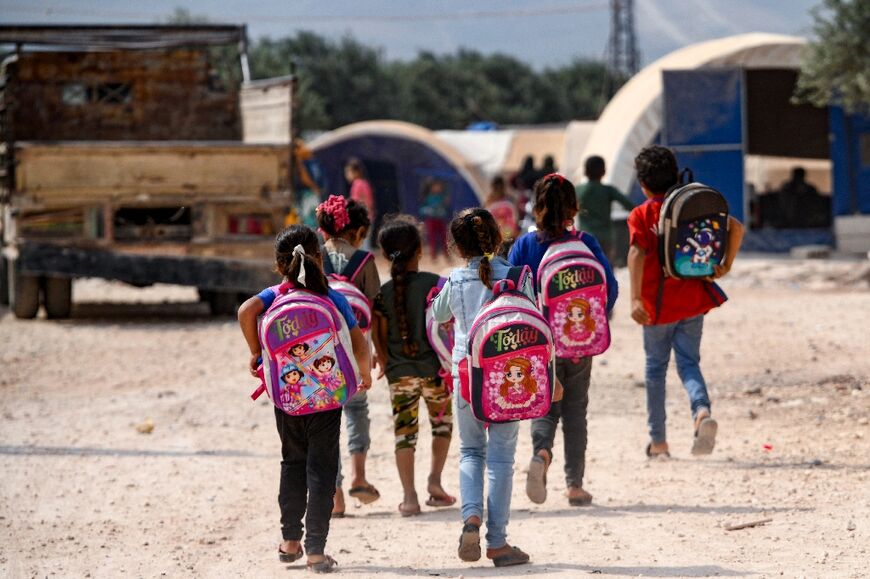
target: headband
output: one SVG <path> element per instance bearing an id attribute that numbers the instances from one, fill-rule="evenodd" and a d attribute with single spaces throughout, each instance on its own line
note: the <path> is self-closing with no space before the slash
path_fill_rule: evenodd
<path id="1" fill-rule="evenodd" d="M 557 180 L 559 184 L 563 183 L 566 179 L 561 175 L 558 173 L 554 172 L 548 174 L 543 177 L 544 181 L 547 181 L 553 179 Z"/>
<path id="2" fill-rule="evenodd" d="M 347 200 L 343 197 L 335 195 L 330 195 L 328 199 L 317 207 L 316 212 L 318 215 L 323 214 L 329 215 L 332 219 L 334 224 L 336 234 L 342 231 L 351 223 L 347 209 Z"/>
<path id="3" fill-rule="evenodd" d="M 297 276 L 297 282 L 306 288 L 306 276 L 304 263 L 306 254 L 304 248 L 301 244 L 297 244 L 293 250 L 293 256 L 300 256 L 300 266 L 299 273 Z"/>

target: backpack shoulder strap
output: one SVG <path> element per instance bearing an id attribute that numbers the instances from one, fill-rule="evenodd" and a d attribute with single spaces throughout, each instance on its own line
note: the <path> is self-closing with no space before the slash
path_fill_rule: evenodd
<path id="1" fill-rule="evenodd" d="M 326 276 L 337 273 L 334 269 L 330 258 L 329 257 L 329 252 L 325 245 L 321 245 L 321 253 L 323 257 L 323 271 Z"/>
<path id="2" fill-rule="evenodd" d="M 347 278 L 349 281 L 354 282 L 364 266 L 369 260 L 373 259 L 373 255 L 371 252 L 359 249 L 355 251 L 341 273 L 342 276 Z"/>
<path id="3" fill-rule="evenodd" d="M 522 291 L 525 285 L 523 282 L 531 277 L 531 271 L 528 265 L 521 266 L 514 266 L 509 269 L 505 279 L 512 280 L 517 291 Z"/>

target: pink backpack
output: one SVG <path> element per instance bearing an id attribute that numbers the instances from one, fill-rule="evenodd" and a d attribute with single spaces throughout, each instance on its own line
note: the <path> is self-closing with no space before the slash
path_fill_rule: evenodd
<path id="1" fill-rule="evenodd" d="M 261 385 L 251 396 L 255 400 L 265 391 L 276 407 L 288 414 L 296 416 L 340 408 L 355 394 L 359 383 L 359 371 L 352 353 L 350 333 L 343 317 L 329 298 L 303 289 L 297 289 L 287 282 L 272 288 L 277 295 L 271 307 L 260 317 L 258 331 L 262 350 Z"/>
<path id="2" fill-rule="evenodd" d="M 557 357 L 577 360 L 582 357 L 597 355 L 606 351 L 610 344 L 610 335 L 606 309 L 607 303 L 607 287 L 605 269 L 586 244 L 579 239 L 581 235 L 577 234 L 566 240 L 553 242 L 546 251 L 539 266 L 537 283 L 539 291 L 538 298 L 542 313 L 548 321 L 553 333 Z"/>
<path id="3" fill-rule="evenodd" d="M 518 283 L 528 275 L 528 267 L 511 269 L 521 271 L 519 275 L 512 275 L 507 279 L 496 282 L 493 289 L 493 297 L 476 316 L 468 335 L 468 354 L 459 367 L 461 395 L 471 406 L 473 413 L 478 420 L 495 423 L 538 418 L 547 414 L 550 408 L 555 385 L 555 357 L 550 327 L 533 302 L 523 293 L 516 289 Z"/>
<path id="4" fill-rule="evenodd" d="M 452 353 L 454 342 L 453 319 L 441 324 L 435 320 L 432 303 L 446 282 L 446 278 L 441 277 L 436 286 L 431 289 L 427 298 L 427 304 L 425 312 L 425 330 L 430 345 L 438 357 L 441 367 L 438 373 L 450 393 L 453 391 L 452 366 Z"/>
<path id="5" fill-rule="evenodd" d="M 334 272 L 331 261 L 327 256 L 323 261 L 324 265 L 324 271 L 327 275 L 330 287 L 343 295 L 348 301 L 357 319 L 361 331 L 368 337 L 371 328 L 372 312 L 371 303 L 365 295 L 354 283 L 366 263 L 373 258 L 373 253 L 358 249 L 351 257 L 342 272 Z"/>

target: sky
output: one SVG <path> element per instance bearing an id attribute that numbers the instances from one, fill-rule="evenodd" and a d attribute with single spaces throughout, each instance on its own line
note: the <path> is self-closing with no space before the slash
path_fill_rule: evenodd
<path id="1" fill-rule="evenodd" d="M 539 69 L 562 66 L 577 58 L 603 59 L 609 31 L 608 0 L 453 0 L 428 1 L 406 0 L 150 0 L 136 3 L 116 0 L 0 0 L 0 23 L 153 23 L 162 21 L 179 7 L 217 22 L 246 23 L 252 40 L 265 35 L 275 38 L 294 34 L 297 30 L 309 30 L 333 39 L 349 34 L 368 45 L 380 47 L 388 59 L 412 59 L 422 50 L 445 54 L 467 47 L 486 54 L 498 52 L 514 56 Z M 643 64 L 647 64 L 675 49 L 696 42 L 747 32 L 769 32 L 809 36 L 812 22 L 809 10 L 821 0 L 635 0 L 635 20 Z"/>

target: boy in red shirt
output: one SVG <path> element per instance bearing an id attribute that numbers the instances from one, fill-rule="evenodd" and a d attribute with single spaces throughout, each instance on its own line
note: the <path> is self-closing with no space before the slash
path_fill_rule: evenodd
<path id="1" fill-rule="evenodd" d="M 718 425 L 711 415 L 711 406 L 700 365 L 700 346 L 704 316 L 708 311 L 722 304 L 727 298 L 718 286 L 712 281 L 728 273 L 742 241 L 744 229 L 739 221 L 729 215 L 729 232 L 726 254 L 721 265 L 714 266 L 715 274 L 707 280 L 673 278 L 664 276 L 658 250 L 658 224 L 663 198 L 679 179 L 676 158 L 668 148 L 652 145 L 642 150 L 635 159 L 637 178 L 648 201 L 632 210 L 629 216 L 630 247 L 628 258 L 630 278 L 632 318 L 643 327 L 644 350 L 646 358 L 645 379 L 647 394 L 648 423 L 651 440 L 646 449 L 647 456 L 669 456 L 665 423 L 665 378 L 672 348 L 675 354 L 678 373 L 689 396 L 695 431 L 692 455 L 710 454 L 714 446 Z"/>

